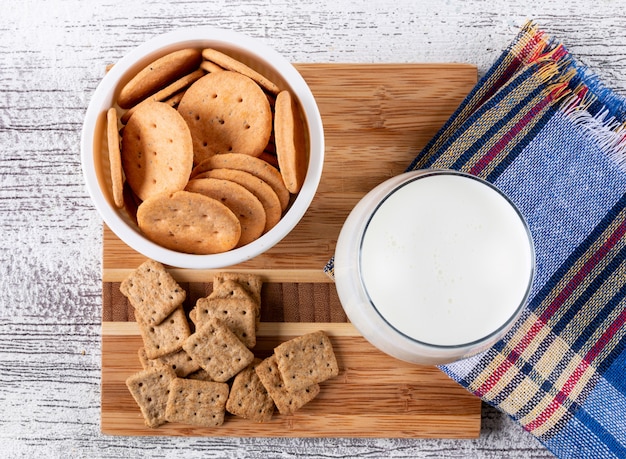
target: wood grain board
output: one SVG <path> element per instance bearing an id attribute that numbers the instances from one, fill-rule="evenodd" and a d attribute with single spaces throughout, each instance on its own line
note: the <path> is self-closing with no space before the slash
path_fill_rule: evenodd
<path id="1" fill-rule="evenodd" d="M 481 402 L 434 367 L 411 365 L 385 355 L 369 344 L 347 320 L 330 279 L 321 270 L 332 254 L 342 224 L 350 210 L 365 193 L 382 181 L 403 171 L 417 153 L 449 117 L 477 81 L 476 67 L 460 64 L 300 64 L 296 67 L 311 87 L 319 106 L 325 130 L 326 160 L 318 192 L 309 210 L 294 231 L 267 253 L 228 270 L 259 273 L 263 278 L 263 309 L 255 354 L 264 358 L 278 343 L 307 332 L 322 329 L 332 338 L 340 368 L 339 376 L 324 383 L 317 398 L 294 415 L 275 414 L 270 423 L 258 424 L 228 415 L 223 427 L 203 429 L 169 423 L 155 430 L 145 427 L 139 411 L 124 383 L 126 378 L 141 368 L 136 354 L 142 342 L 131 309 L 119 291 L 119 282 L 146 258 L 129 248 L 105 227 L 103 237 L 102 394 L 101 428 L 103 433 L 117 435 L 233 436 L 238 437 L 341 437 L 474 438 L 480 433 Z M 188 292 L 187 309 L 200 297 L 210 291 L 214 271 L 171 269 L 172 274 Z"/>

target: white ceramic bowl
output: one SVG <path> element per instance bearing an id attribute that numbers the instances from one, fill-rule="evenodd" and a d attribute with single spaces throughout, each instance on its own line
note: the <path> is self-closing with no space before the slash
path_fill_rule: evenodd
<path id="1" fill-rule="evenodd" d="M 324 137 L 322 121 L 315 99 L 308 86 L 297 70 L 280 54 L 257 40 L 232 31 L 208 27 L 198 27 L 178 30 L 155 37 L 134 49 L 116 63 L 104 77 L 94 92 L 87 110 L 82 131 L 81 146 L 82 165 L 88 191 L 98 211 L 109 228 L 126 244 L 145 256 L 174 267 L 201 269 L 217 269 L 246 261 L 268 250 L 284 238 L 299 222 L 307 210 L 316 192 L 321 176 L 324 158 Z M 220 254 L 202 255 L 187 254 L 167 249 L 156 244 L 146 238 L 126 212 L 115 207 L 110 190 L 111 183 L 105 131 L 107 110 L 113 105 L 122 86 L 146 65 L 161 56 L 176 50 L 190 47 L 201 48 L 211 47 L 226 53 L 243 62 L 276 83 L 283 89 L 289 89 L 298 102 L 304 117 L 309 143 L 309 163 L 306 178 L 300 191 L 278 224 L 255 241 L 241 247 Z"/>
<path id="2" fill-rule="evenodd" d="M 535 263 L 532 237 L 522 216 L 509 199 L 491 184 L 470 175 L 452 171 L 420 170 L 399 175 L 378 185 L 357 204 L 346 220 L 337 241 L 334 263 L 335 282 L 340 300 L 350 320 L 368 341 L 383 351 L 399 359 L 418 364 L 443 364 L 471 356 L 490 347 L 509 330 L 524 309 L 534 275 Z"/>

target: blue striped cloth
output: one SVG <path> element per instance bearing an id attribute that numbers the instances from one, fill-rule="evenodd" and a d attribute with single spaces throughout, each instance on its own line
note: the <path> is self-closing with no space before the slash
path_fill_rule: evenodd
<path id="1" fill-rule="evenodd" d="M 485 178 L 506 193 L 526 218 L 535 243 L 537 270 L 527 309 L 509 333 L 492 348 L 479 355 L 441 367 L 444 372 L 486 402 L 508 414 L 560 458 L 626 458 L 626 125 L 626 100 L 614 93 L 575 59 L 563 44 L 548 36 L 532 23 L 527 24 L 434 138 L 409 166 L 408 170 L 434 167 L 457 169 Z M 332 260 L 326 269 L 332 275 Z"/>
<path id="2" fill-rule="evenodd" d="M 507 336 L 482 355 L 442 367 L 449 376 L 488 403 L 510 415 L 557 456 L 564 458 L 626 458 L 626 214 L 625 119 L 626 101 L 609 90 L 571 55 L 566 48 L 529 22 L 444 127 L 408 168 L 443 167 L 464 170 L 487 179 L 507 194 L 527 219 L 535 243 L 537 271 L 527 310 Z"/>

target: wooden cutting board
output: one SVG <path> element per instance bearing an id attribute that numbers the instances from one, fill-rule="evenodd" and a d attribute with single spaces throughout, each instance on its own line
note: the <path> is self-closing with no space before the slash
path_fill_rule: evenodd
<path id="1" fill-rule="evenodd" d="M 479 436 L 482 403 L 435 367 L 410 365 L 383 354 L 368 343 L 347 320 L 331 280 L 321 270 L 332 255 L 342 222 L 359 199 L 378 183 L 403 171 L 419 151 L 445 122 L 478 80 L 475 66 L 455 64 L 299 64 L 297 68 L 311 87 L 319 106 L 325 128 L 326 160 L 318 192 L 304 218 L 291 234 L 265 254 L 228 270 L 261 274 L 264 281 L 262 300 L 263 309 L 255 354 L 260 357 L 268 356 L 277 344 L 296 336 L 319 329 L 326 331 L 333 343 L 340 368 L 339 376 L 322 384 L 319 396 L 295 414 L 287 416 L 276 413 L 270 423 L 258 424 L 228 415 L 223 426 L 209 430 L 170 423 L 156 429 L 147 428 L 123 381 L 141 368 L 137 355 L 141 340 L 131 307 L 119 292 L 119 283 L 146 258 L 124 245 L 106 226 L 103 237 L 102 410 L 101 423 L 102 433 L 118 435 L 180 435 L 270 437 L 345 437 L 470 438 Z M 215 271 L 172 269 L 172 274 L 189 293 L 184 307 L 190 309 L 197 299 L 209 293 Z"/>

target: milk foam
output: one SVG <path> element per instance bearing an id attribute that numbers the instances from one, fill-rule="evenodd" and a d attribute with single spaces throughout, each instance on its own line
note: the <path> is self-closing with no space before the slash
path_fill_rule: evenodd
<path id="1" fill-rule="evenodd" d="M 467 344 L 489 335 L 504 325 L 525 299 L 532 272 L 532 244 L 523 221 L 507 199 L 489 186 L 471 178 L 457 175 L 430 175 L 409 182 L 391 194 L 380 206 L 371 218 L 362 240 L 360 256 L 360 267 L 363 284 L 375 308 L 388 323 L 407 336 L 424 343 L 447 346 Z"/>

